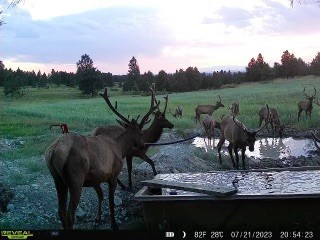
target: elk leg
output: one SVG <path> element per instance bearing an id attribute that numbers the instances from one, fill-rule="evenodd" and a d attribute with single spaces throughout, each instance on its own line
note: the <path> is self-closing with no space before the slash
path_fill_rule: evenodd
<path id="1" fill-rule="evenodd" d="M 102 185 L 96 185 L 98 186 L 94 186 L 94 188 L 97 194 L 98 198 L 98 210 L 95 218 L 95 222 L 100 222 L 101 220 L 102 209 L 103 193 L 101 186 Z"/>
<path id="2" fill-rule="evenodd" d="M 243 169 L 245 169 L 245 154 L 246 148 L 242 148 L 241 150 L 242 156 L 242 161 Z"/>
<path id="3" fill-rule="evenodd" d="M 142 157 L 143 160 L 151 165 L 153 172 L 154 176 L 157 175 L 157 171 L 156 171 L 154 162 L 146 155 L 144 154 Z"/>
<path id="4" fill-rule="evenodd" d="M 121 188 L 121 189 L 126 191 L 130 191 L 129 187 L 125 186 L 118 177 L 117 179 L 117 182 Z"/>
<path id="5" fill-rule="evenodd" d="M 119 228 L 116 222 L 115 217 L 115 213 L 114 209 L 115 207 L 114 200 L 114 196 L 115 190 L 117 183 L 117 178 L 111 178 L 108 183 L 109 185 L 109 206 L 111 221 L 111 226 L 112 230 L 119 230 Z"/>
<path id="6" fill-rule="evenodd" d="M 128 156 L 126 157 L 127 167 L 128 175 L 129 189 L 132 189 L 132 158 L 134 157 L 130 156 Z"/>
<path id="7" fill-rule="evenodd" d="M 220 164 L 222 164 L 221 152 L 221 148 L 225 140 L 224 138 L 220 138 L 219 142 L 217 146 L 218 151 L 219 155 Z"/>
<path id="8" fill-rule="evenodd" d="M 67 207 L 68 189 L 64 182 L 59 180 L 55 178 L 54 181 L 56 188 L 58 199 L 58 214 L 60 219 L 62 223 L 63 228 L 66 229 L 68 228 L 67 219 Z"/>
<path id="9" fill-rule="evenodd" d="M 301 115 L 301 112 L 304 110 L 300 109 L 299 108 L 298 117 L 298 123 Z"/>
<path id="10" fill-rule="evenodd" d="M 239 161 L 238 148 L 236 147 L 232 148 L 234 149 L 234 151 L 236 159 L 236 168 L 239 169 Z"/>
<path id="11" fill-rule="evenodd" d="M 236 164 L 235 164 L 232 151 L 233 147 L 234 146 L 230 143 L 228 146 L 228 149 L 230 157 L 231 158 L 233 167 L 236 168 Z"/>
<path id="12" fill-rule="evenodd" d="M 78 205 L 80 201 L 81 194 L 83 185 L 83 181 L 77 181 L 78 179 L 71 182 L 70 183 L 69 189 L 70 193 L 70 198 L 69 202 L 67 218 L 68 218 L 68 227 L 69 229 L 73 229 L 73 225 L 75 221 L 75 213 Z"/>

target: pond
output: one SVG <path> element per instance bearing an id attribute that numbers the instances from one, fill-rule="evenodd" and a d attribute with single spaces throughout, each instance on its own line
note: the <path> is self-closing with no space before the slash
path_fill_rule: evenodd
<path id="1" fill-rule="evenodd" d="M 255 144 L 255 150 L 252 152 L 250 152 L 247 147 L 246 154 L 247 157 L 251 157 L 257 159 L 267 158 L 276 159 L 281 159 L 291 157 L 295 157 L 306 156 L 304 157 L 314 156 L 316 148 L 312 139 L 295 139 L 291 137 L 286 138 L 258 138 Z M 214 139 L 210 142 L 207 138 L 198 137 L 194 139 L 193 143 L 196 147 L 200 148 L 204 148 L 207 153 L 210 149 L 217 151 L 216 147 L 220 139 Z M 229 142 L 226 140 L 221 150 L 222 154 L 229 155 L 227 148 Z"/>

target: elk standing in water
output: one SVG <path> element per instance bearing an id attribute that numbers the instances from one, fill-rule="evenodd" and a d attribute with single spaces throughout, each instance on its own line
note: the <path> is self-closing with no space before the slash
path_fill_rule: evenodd
<path id="1" fill-rule="evenodd" d="M 154 114 L 155 116 L 149 128 L 144 130 L 143 131 L 143 138 L 144 142 L 149 143 L 154 143 L 158 141 L 163 133 L 163 129 L 167 128 L 172 129 L 174 126 L 170 121 L 166 119 L 166 112 L 168 101 L 168 94 L 165 98 L 165 107 L 162 113 L 158 107 L 157 110 Z M 133 157 L 138 157 L 151 165 L 154 175 L 158 174 L 157 173 L 154 163 L 146 154 L 149 146 L 145 146 L 143 147 L 135 147 L 132 151 L 125 155 L 127 164 L 129 183 L 129 189 L 133 188 L 132 187 L 132 161 Z M 114 138 L 115 134 L 118 135 L 117 131 L 121 133 L 122 131 L 120 126 L 118 129 L 112 130 L 107 127 L 101 126 L 92 131 L 92 135 L 95 136 L 100 134 L 109 136 Z M 153 102 L 157 102 L 154 96 Z M 154 90 L 150 89 L 153 93 L 155 96 Z M 121 187 L 125 188 L 124 186 Z"/>
<path id="2" fill-rule="evenodd" d="M 275 108 L 269 107 L 269 111 L 268 109 L 267 107 L 263 107 L 259 110 L 258 115 L 259 113 L 259 128 L 262 124 L 262 122 L 264 119 L 268 132 L 270 132 L 268 128 L 268 123 L 269 125 L 270 123 L 273 137 L 276 131 L 278 133 L 280 138 L 282 138 L 285 128 L 288 124 L 281 124 L 278 110 Z M 268 111 L 269 112 L 269 116 L 268 113 Z"/>
<path id="3" fill-rule="evenodd" d="M 221 148 L 224 143 L 226 138 L 229 142 L 228 149 L 233 166 L 238 169 L 239 167 L 239 160 L 238 149 L 241 148 L 243 169 L 245 169 L 245 153 L 247 145 L 250 151 L 254 151 L 254 146 L 256 139 L 256 135 L 265 125 L 255 130 L 249 130 L 240 122 L 233 116 L 227 116 L 222 119 L 221 126 L 221 133 L 219 142 L 217 146 L 219 155 L 220 164 L 222 163 L 221 152 Z M 236 163 L 235 163 L 232 151 L 233 150 L 236 157 Z"/>
<path id="4" fill-rule="evenodd" d="M 196 115 L 195 117 L 196 123 L 199 122 L 200 122 L 200 118 L 201 114 L 207 114 L 211 116 L 212 116 L 212 113 L 219 108 L 225 106 L 221 103 L 221 99 L 219 95 L 218 94 L 219 99 L 220 100 L 216 102 L 216 105 L 198 105 L 195 109 Z"/>
<path id="5" fill-rule="evenodd" d="M 303 92 L 305 96 L 307 99 L 299 101 L 298 104 L 298 121 L 300 120 L 301 112 L 304 111 L 305 111 L 306 115 L 306 119 L 307 119 L 309 114 L 309 119 L 311 119 L 312 108 L 313 108 L 312 104 L 314 99 L 316 95 L 316 89 L 313 85 L 314 91 L 314 95 L 310 96 L 307 95 L 304 88 Z"/>
<path id="6" fill-rule="evenodd" d="M 221 128 L 220 123 L 214 120 L 210 115 L 206 114 L 205 115 L 202 121 L 202 125 L 204 129 L 206 137 L 208 138 L 209 142 L 210 142 L 213 137 L 214 139 L 214 130 L 215 128 L 219 129 Z"/>
<path id="7" fill-rule="evenodd" d="M 150 114 L 154 111 L 153 104 L 151 110 L 145 115 L 139 125 L 136 119 L 128 120 L 115 110 L 109 100 L 106 88 L 104 94 L 100 94 L 106 101 L 111 110 L 123 121 L 122 125 L 125 129 L 122 135 L 118 136 L 116 141 L 105 135 L 93 136 L 85 136 L 78 134 L 68 133 L 64 134 L 51 144 L 46 151 L 45 156 L 47 166 L 54 180 L 58 198 L 58 213 L 64 229 L 72 229 L 75 219 L 75 213 L 80 200 L 83 187 L 93 187 L 98 195 L 99 201 L 99 205 L 96 220 L 101 220 L 101 206 L 103 198 L 103 193 L 100 184 L 104 182 L 108 182 L 109 188 L 109 205 L 112 229 L 117 230 L 118 228 L 115 218 L 114 211 L 114 195 L 118 176 L 122 168 L 122 153 L 132 151 L 133 146 L 144 147 L 145 145 L 142 136 L 142 128 Z M 70 195 L 69 200 L 69 205 L 67 208 L 68 191 Z"/>

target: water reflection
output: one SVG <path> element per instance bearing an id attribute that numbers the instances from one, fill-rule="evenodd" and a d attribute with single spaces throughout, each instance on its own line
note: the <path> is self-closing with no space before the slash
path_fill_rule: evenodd
<path id="1" fill-rule="evenodd" d="M 285 170 L 283 171 L 238 171 L 217 172 L 201 173 L 159 174 L 158 179 L 166 181 L 174 181 L 184 183 L 190 183 L 203 184 L 207 186 L 233 186 L 238 189 L 238 195 L 248 195 L 281 194 L 320 194 L 320 170 L 289 171 Z M 180 190 L 176 192 L 180 195 L 200 195 L 198 194 Z M 163 194 L 167 194 L 166 189 Z"/>
<path id="2" fill-rule="evenodd" d="M 246 152 L 246 156 L 256 158 L 264 158 L 279 159 L 286 158 L 291 156 L 295 157 L 304 156 L 312 156 L 315 149 L 314 143 L 313 143 L 312 139 L 295 139 L 290 137 L 288 138 L 258 138 L 255 144 L 255 150 L 251 153 L 248 149 Z M 204 138 L 198 137 L 194 139 L 193 144 L 197 147 L 204 148 L 206 152 L 215 148 L 219 141 L 219 139 L 212 139 L 211 142 Z M 226 140 L 222 149 L 222 154 L 228 155 L 228 151 L 226 147 L 228 146 L 229 142 Z"/>

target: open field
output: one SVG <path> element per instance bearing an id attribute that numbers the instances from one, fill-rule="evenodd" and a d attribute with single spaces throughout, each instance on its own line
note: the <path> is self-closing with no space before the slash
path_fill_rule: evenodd
<path id="1" fill-rule="evenodd" d="M 25 95 L 15 99 L 4 98 L 3 92 L 0 88 L 1 106 L 1 116 L 0 131 L 2 139 L 13 139 L 21 136 L 24 142 L 23 147 L 2 152 L 0 156 L 5 159 L 12 159 L 42 155 L 47 147 L 61 132 L 59 128 L 55 128 L 50 132 L 49 125 L 62 122 L 68 124 L 70 131 L 88 134 L 97 126 L 107 124 L 116 124 L 115 115 L 110 111 L 101 97 L 89 98 L 82 95 L 77 89 L 59 86 L 46 89 L 28 89 Z M 197 127 L 194 120 L 195 113 L 194 108 L 199 104 L 215 104 L 219 94 L 225 107 L 217 110 L 213 115 L 216 119 L 220 119 L 221 115 L 229 113 L 228 106 L 230 106 L 233 100 L 238 100 L 240 104 L 240 113 L 238 117 L 246 126 L 254 128 L 258 126 L 258 110 L 267 103 L 271 106 L 278 108 L 282 122 L 288 122 L 290 114 L 292 118 L 292 126 L 305 130 L 318 127 L 320 123 L 320 107 L 314 104 L 312 119 L 305 122 L 305 113 L 302 114 L 302 121 L 297 122 L 297 102 L 305 98 L 303 94 L 303 88 L 306 87 L 306 91 L 309 95 L 313 95 L 313 85 L 318 89 L 317 97 L 320 93 L 320 78 L 311 76 L 289 79 L 278 79 L 265 83 L 245 83 L 232 88 L 224 88 L 216 90 L 169 94 L 168 109 L 174 110 L 177 105 L 182 105 L 184 110 L 182 119 L 176 119 L 168 113 L 166 117 L 175 124 L 175 128 L 181 132 L 188 129 Z M 151 97 L 132 95 L 122 95 L 120 91 L 110 91 L 112 101 L 118 101 L 118 110 L 125 115 L 129 114 L 133 117 L 144 114 L 149 107 Z M 162 94 L 156 97 L 162 102 L 160 106 L 163 110 L 164 100 Z"/>

